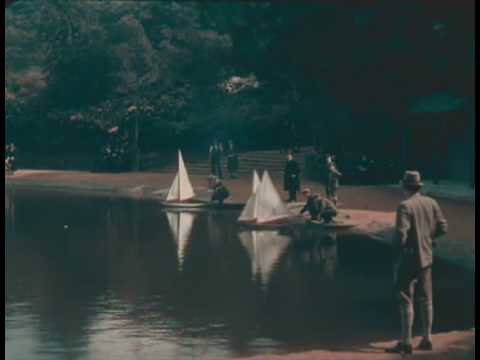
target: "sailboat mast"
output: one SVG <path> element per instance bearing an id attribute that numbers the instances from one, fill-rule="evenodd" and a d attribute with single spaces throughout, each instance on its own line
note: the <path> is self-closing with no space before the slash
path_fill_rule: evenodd
<path id="1" fill-rule="evenodd" d="M 178 188 L 178 201 L 181 201 L 182 199 L 181 192 L 182 190 L 181 185 L 181 181 L 180 179 L 181 175 L 179 170 L 179 176 L 177 177 L 178 185 L 177 184 Z"/>

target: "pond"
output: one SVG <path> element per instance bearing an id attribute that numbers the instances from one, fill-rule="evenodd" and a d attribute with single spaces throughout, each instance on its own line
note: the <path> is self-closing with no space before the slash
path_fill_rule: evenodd
<path id="1" fill-rule="evenodd" d="M 5 213 L 6 281 L 5 294 L 5 330 L 6 358 L 10 360 L 141 359 L 209 359 L 266 353 L 281 353 L 314 349 L 346 350 L 397 337 L 398 317 L 393 295 L 389 247 L 365 238 L 348 237 L 333 233 L 308 232 L 303 227 L 256 231 L 237 226 L 238 211 L 166 212 L 156 202 L 22 190 L 5 190 Z M 436 331 L 474 328 L 474 276 L 437 260 L 434 270 Z"/>

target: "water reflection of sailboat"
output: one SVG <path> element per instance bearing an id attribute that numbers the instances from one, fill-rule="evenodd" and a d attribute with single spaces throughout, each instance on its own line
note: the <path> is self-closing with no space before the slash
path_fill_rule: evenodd
<path id="1" fill-rule="evenodd" d="M 279 261 L 282 255 L 286 250 L 291 240 L 292 239 L 288 236 L 280 234 L 279 231 L 270 230 L 268 231 L 245 231 L 240 233 L 239 236 L 242 244 L 250 257 L 252 274 L 256 279 L 259 275 L 263 286 L 268 285 L 273 271 L 276 265 Z"/>
<path id="2" fill-rule="evenodd" d="M 186 249 L 189 242 L 195 218 L 195 214 L 187 212 L 167 212 L 166 214 L 170 229 L 173 237 L 177 245 L 177 257 L 180 270 L 182 270 L 185 257 L 186 253 Z"/>
<path id="3" fill-rule="evenodd" d="M 298 253 L 302 263 L 306 266 L 313 266 L 319 269 L 326 278 L 333 279 L 335 276 L 337 265 L 337 232 L 334 230 L 327 230 L 317 227 L 311 228 L 305 228 L 302 234 L 304 241 L 300 248 Z"/>

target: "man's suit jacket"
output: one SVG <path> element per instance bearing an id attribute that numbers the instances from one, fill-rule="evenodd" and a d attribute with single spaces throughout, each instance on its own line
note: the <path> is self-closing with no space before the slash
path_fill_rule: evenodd
<path id="1" fill-rule="evenodd" d="M 431 266 L 433 262 L 433 240 L 447 233 L 448 228 L 448 224 L 437 202 L 433 199 L 417 193 L 408 199 L 402 202 L 397 209 L 396 228 L 393 243 L 394 253 L 401 262 L 408 265 L 407 267 L 409 271 L 417 271 Z"/>

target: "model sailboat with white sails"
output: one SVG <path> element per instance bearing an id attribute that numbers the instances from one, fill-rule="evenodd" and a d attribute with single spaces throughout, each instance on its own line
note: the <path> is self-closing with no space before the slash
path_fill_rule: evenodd
<path id="1" fill-rule="evenodd" d="M 260 179 L 256 170 L 255 170 L 253 174 L 253 180 L 252 193 L 245 206 L 240 216 L 239 221 L 245 223 L 253 223 L 256 221 L 257 201 L 257 191 L 261 183 Z"/>
<path id="2" fill-rule="evenodd" d="M 195 197 L 195 193 L 192 186 L 183 158 L 182 153 L 179 149 L 178 154 L 178 170 L 175 178 L 170 188 L 167 196 L 166 201 L 172 203 L 179 203 L 189 201 Z"/>
<path id="3" fill-rule="evenodd" d="M 265 171 L 260 182 L 256 172 L 254 172 L 252 193 L 239 218 L 239 222 L 248 224 L 263 225 L 275 224 L 288 221 L 292 216 L 281 198 L 273 183 L 268 171 Z"/>

